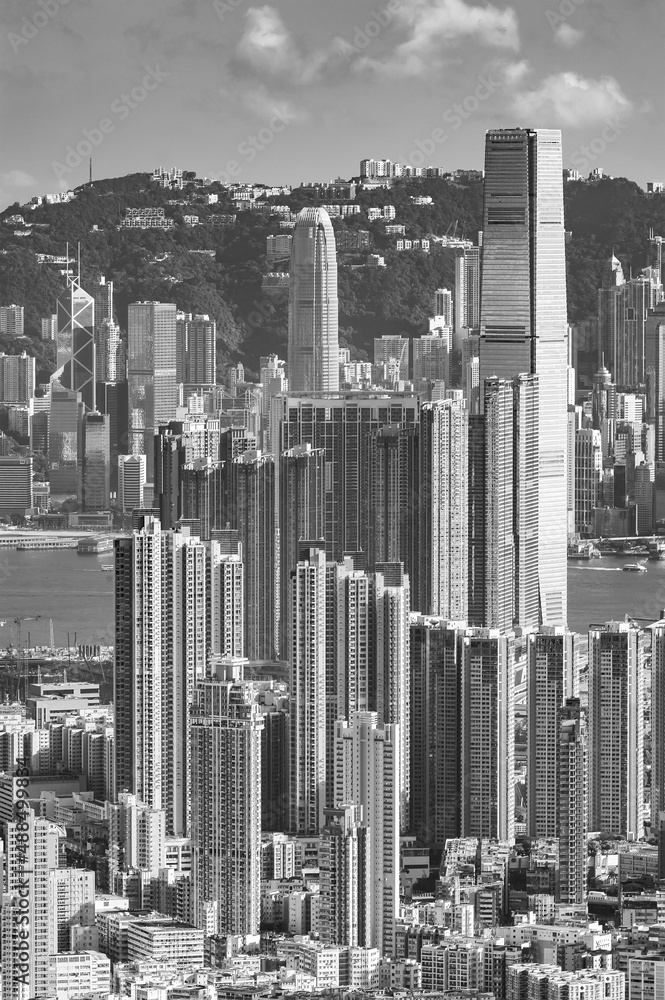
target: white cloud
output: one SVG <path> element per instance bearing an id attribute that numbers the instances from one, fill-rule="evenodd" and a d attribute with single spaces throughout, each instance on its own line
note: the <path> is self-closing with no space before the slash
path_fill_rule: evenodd
<path id="1" fill-rule="evenodd" d="M 512 111 L 522 119 L 537 120 L 539 125 L 545 126 L 550 122 L 570 127 L 581 127 L 600 122 L 612 116 L 628 116 L 634 109 L 633 104 L 624 94 L 618 82 L 612 77 L 608 76 L 595 80 L 585 78 L 574 72 L 563 72 L 547 76 L 536 88 L 512 93 Z"/>
<path id="2" fill-rule="evenodd" d="M 581 41 L 584 36 L 584 32 L 564 22 L 559 25 L 555 30 L 554 34 L 555 40 L 558 44 L 565 48 L 572 48 Z"/>
<path id="3" fill-rule="evenodd" d="M 319 78 L 325 69 L 341 62 L 344 54 L 340 48 L 338 39 L 333 40 L 329 48 L 314 49 L 306 53 L 302 52 L 283 22 L 279 12 L 269 5 L 258 8 L 251 8 L 247 11 L 245 31 L 238 45 L 239 57 L 260 74 L 283 78 L 299 84 L 307 84 Z"/>
<path id="4" fill-rule="evenodd" d="M 0 182 L 9 187 L 34 187 L 37 182 L 32 176 L 24 171 L 18 169 L 14 169 L 1 175 Z"/>
<path id="5" fill-rule="evenodd" d="M 401 43 L 384 59 L 359 59 L 359 68 L 366 68 L 409 76 L 425 75 L 443 62 L 443 53 L 465 39 L 472 39 L 484 46 L 517 51 L 519 47 L 519 34 L 517 17 L 512 7 L 500 9 L 491 4 L 477 6 L 461 0 L 414 0 L 411 4 L 401 8 L 396 15 L 396 21 L 407 30 L 409 37 Z"/>

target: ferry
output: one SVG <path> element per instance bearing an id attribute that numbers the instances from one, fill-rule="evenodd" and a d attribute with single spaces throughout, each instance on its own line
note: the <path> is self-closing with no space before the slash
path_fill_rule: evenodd
<path id="1" fill-rule="evenodd" d="M 646 573 L 647 569 L 644 565 L 637 563 L 628 563 L 622 567 L 624 572 L 631 572 Z"/>

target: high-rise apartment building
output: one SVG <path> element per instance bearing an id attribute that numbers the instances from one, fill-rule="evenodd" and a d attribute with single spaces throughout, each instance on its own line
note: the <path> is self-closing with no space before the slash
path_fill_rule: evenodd
<path id="1" fill-rule="evenodd" d="M 368 870 L 367 828 L 362 825 L 361 819 L 362 811 L 359 806 L 340 804 L 325 810 L 325 823 L 321 833 L 319 852 L 321 912 L 321 939 L 324 944 L 355 947 L 365 943 L 368 927 Z"/>
<path id="2" fill-rule="evenodd" d="M 275 463 L 273 455 L 264 455 L 259 451 L 247 451 L 232 462 L 229 506 L 231 526 L 238 531 L 241 543 L 244 568 L 245 654 L 250 661 L 275 659 L 275 594 L 276 582 Z"/>
<path id="3" fill-rule="evenodd" d="M 216 462 L 209 458 L 199 458 L 181 467 L 181 500 L 182 504 L 181 515 L 184 522 L 196 526 L 195 531 L 203 541 L 210 539 L 213 531 L 222 529 L 227 522 L 228 484 L 228 464 L 221 462 Z"/>
<path id="4" fill-rule="evenodd" d="M 386 366 L 388 379 L 392 382 L 409 380 L 409 338 L 396 335 L 384 335 L 379 338 L 374 338 L 374 366 Z"/>
<path id="5" fill-rule="evenodd" d="M 610 622 L 602 626 L 593 628 L 589 631 L 589 707 L 588 730 L 589 754 L 589 829 L 625 834 L 638 839 L 643 836 L 643 748 L 644 734 L 643 701 L 645 665 L 645 636 L 633 622 Z"/>
<path id="6" fill-rule="evenodd" d="M 378 563 L 402 563 L 411 582 L 412 607 L 418 607 L 420 573 L 419 568 L 419 426 L 414 425 L 406 427 L 385 426 L 374 432 L 370 440 L 369 457 L 370 473 L 369 496 L 369 531 L 368 566 L 373 567 Z"/>
<path id="7" fill-rule="evenodd" d="M 83 289 L 77 278 L 70 278 L 66 291 L 62 293 L 57 302 L 57 338 L 56 375 L 64 388 L 80 392 L 86 410 L 96 410 L 95 325 L 95 299 Z"/>
<path id="8" fill-rule="evenodd" d="M 349 721 L 339 720 L 335 726 L 335 801 L 360 807 L 366 834 L 369 859 L 366 888 L 369 925 L 366 930 L 365 943 L 367 947 L 378 947 L 385 956 L 394 954 L 394 926 L 399 914 L 399 802 L 401 781 L 400 772 L 400 727 L 396 724 L 380 724 L 374 712 L 353 713 Z"/>
<path id="9" fill-rule="evenodd" d="M 478 330 L 480 320 L 480 248 L 476 246 L 464 246 L 458 250 L 455 259 L 454 306 L 454 346 L 458 349 L 464 336 L 462 330 Z"/>
<path id="10" fill-rule="evenodd" d="M 242 557 L 242 546 L 237 532 L 230 529 L 223 529 L 215 532 L 215 539 L 210 546 L 210 603 L 211 613 L 209 646 L 213 655 L 227 659 L 243 659 L 245 634 L 244 625 L 244 569 Z"/>
<path id="11" fill-rule="evenodd" d="M 651 712 L 652 746 L 651 803 L 651 827 L 658 830 L 660 813 L 665 812 L 665 621 L 660 621 L 651 626 Z"/>
<path id="12" fill-rule="evenodd" d="M 3 334 L 15 337 L 24 337 L 24 306 L 13 304 L 6 306 L 0 306 L 0 334 Z"/>
<path id="13" fill-rule="evenodd" d="M 579 637 L 561 627 L 543 626 L 540 630 L 529 635 L 526 680 L 527 714 L 527 832 L 534 838 L 554 838 L 559 836 L 559 812 L 561 729 L 562 710 L 566 699 L 579 697 L 578 655 Z"/>
<path id="14" fill-rule="evenodd" d="M 565 904 L 582 905 L 586 903 L 587 883 L 587 795 L 588 765 L 586 721 L 578 698 L 568 698 L 560 712 L 558 740 L 559 746 L 558 829 L 559 859 L 559 901 Z"/>
<path id="15" fill-rule="evenodd" d="M 460 620 L 466 619 L 468 602 L 468 417 L 461 391 L 449 393 L 450 398 L 423 405 L 421 412 L 419 468 L 420 474 L 419 503 L 420 520 L 419 531 L 419 589 L 416 607 L 424 613 Z"/>
<path id="16" fill-rule="evenodd" d="M 550 624 L 565 624 L 567 597 L 566 433 L 567 415 L 567 326 L 561 134 L 558 130 L 505 129 L 488 131 L 486 139 L 480 326 L 480 387 L 489 378 L 512 379 L 524 373 L 537 375 L 537 451 L 538 557 L 536 570 L 539 583 L 541 621 Z"/>
<path id="17" fill-rule="evenodd" d="M 116 791 L 133 793 L 148 806 L 165 809 L 167 833 L 185 836 L 189 828 L 189 707 L 195 682 L 205 674 L 207 647 L 207 546 L 185 533 L 162 531 L 158 520 L 149 520 L 143 529 L 115 542 L 115 609 L 116 631 L 114 673 Z"/>
<path id="18" fill-rule="evenodd" d="M 82 427 L 82 456 L 80 481 L 81 485 L 80 499 L 82 512 L 101 511 L 108 511 L 110 506 L 110 422 L 108 416 L 95 411 L 89 411 L 84 415 Z"/>
<path id="19" fill-rule="evenodd" d="M 195 686 L 191 725 L 192 756 L 192 831 L 194 899 L 195 922 L 214 934 L 258 934 L 260 918 L 261 844 L 261 736 L 263 718 L 250 683 L 243 681 L 243 659 L 213 660 L 211 676 L 199 681 Z"/>
<path id="20" fill-rule="evenodd" d="M 328 214 L 324 208 L 305 207 L 299 213 L 293 235 L 290 269 L 288 353 L 289 384 L 292 392 L 337 392 L 339 387 L 337 267 L 334 231 Z"/>
<path id="21" fill-rule="evenodd" d="M 465 837 L 492 838 L 512 841 L 514 836 L 514 682 L 516 637 L 514 633 L 495 629 L 467 629 L 460 637 L 460 733 L 461 755 L 460 781 L 461 797 L 461 835 Z"/>
<path id="22" fill-rule="evenodd" d="M 442 382 L 447 385 L 449 381 L 450 361 L 450 346 L 446 328 L 439 328 L 430 333 L 412 340 L 413 360 L 413 381 L 416 391 L 426 391 L 430 382 Z"/>
<path id="23" fill-rule="evenodd" d="M 35 394 L 36 377 L 35 370 L 36 362 L 34 357 L 29 357 L 25 351 L 19 355 L 7 355 L 0 352 L 0 403 L 9 404 L 29 403 L 33 398 Z"/>
<path id="24" fill-rule="evenodd" d="M 290 827 L 293 832 L 316 836 L 323 825 L 326 794 L 326 564 L 324 548 L 309 547 L 303 549 L 291 579 L 288 610 L 289 630 L 288 660 L 290 667 Z"/>
<path id="25" fill-rule="evenodd" d="M 176 381 L 191 385 L 202 384 L 214 385 L 217 381 L 216 372 L 216 323 L 207 314 L 195 315 L 178 311 L 176 327 L 177 344 L 176 367 Z"/>
<path id="26" fill-rule="evenodd" d="M 177 312 L 175 304 L 158 302 L 131 303 L 128 308 L 128 370 L 129 392 L 129 432 L 132 454 L 146 456 L 148 481 L 152 483 L 154 470 L 153 436 L 159 426 L 173 420 L 178 399 L 176 375 L 177 354 L 176 343 L 176 328 Z"/>

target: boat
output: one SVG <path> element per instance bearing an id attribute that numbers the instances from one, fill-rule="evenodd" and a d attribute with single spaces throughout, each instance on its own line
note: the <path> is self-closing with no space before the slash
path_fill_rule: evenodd
<path id="1" fill-rule="evenodd" d="M 647 572 L 647 568 L 643 565 L 639 563 L 628 563 L 622 567 L 624 572 L 636 572 L 643 573 Z"/>
<path id="2" fill-rule="evenodd" d="M 588 561 L 595 558 L 600 558 L 602 554 L 592 541 L 578 541 L 568 543 L 567 558 L 573 560 L 581 560 Z"/>
<path id="3" fill-rule="evenodd" d="M 100 567 L 100 568 L 102 572 L 112 572 L 114 568 L 112 564 L 105 564 Z"/>
<path id="4" fill-rule="evenodd" d="M 661 539 L 654 539 L 647 542 L 647 544 L 649 559 L 656 560 L 661 560 L 665 559 L 665 540 Z"/>

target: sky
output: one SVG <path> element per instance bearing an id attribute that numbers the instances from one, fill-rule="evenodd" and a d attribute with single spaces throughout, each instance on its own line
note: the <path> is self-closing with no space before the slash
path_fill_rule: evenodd
<path id="1" fill-rule="evenodd" d="M 636 181 L 665 180 L 665 138 L 662 81 L 665 5 L 659 0 L 516 0 L 508 5 L 461 0 L 173 0 L 1 0 L 0 19 L 0 207 L 44 193 L 73 188 L 87 180 L 90 150 L 96 179 L 173 165 L 224 181 L 290 184 L 358 175 L 361 157 L 387 158 L 416 165 L 482 169 L 485 130 L 498 127 L 562 128 L 565 164 L 586 174 L 595 167 Z"/>

